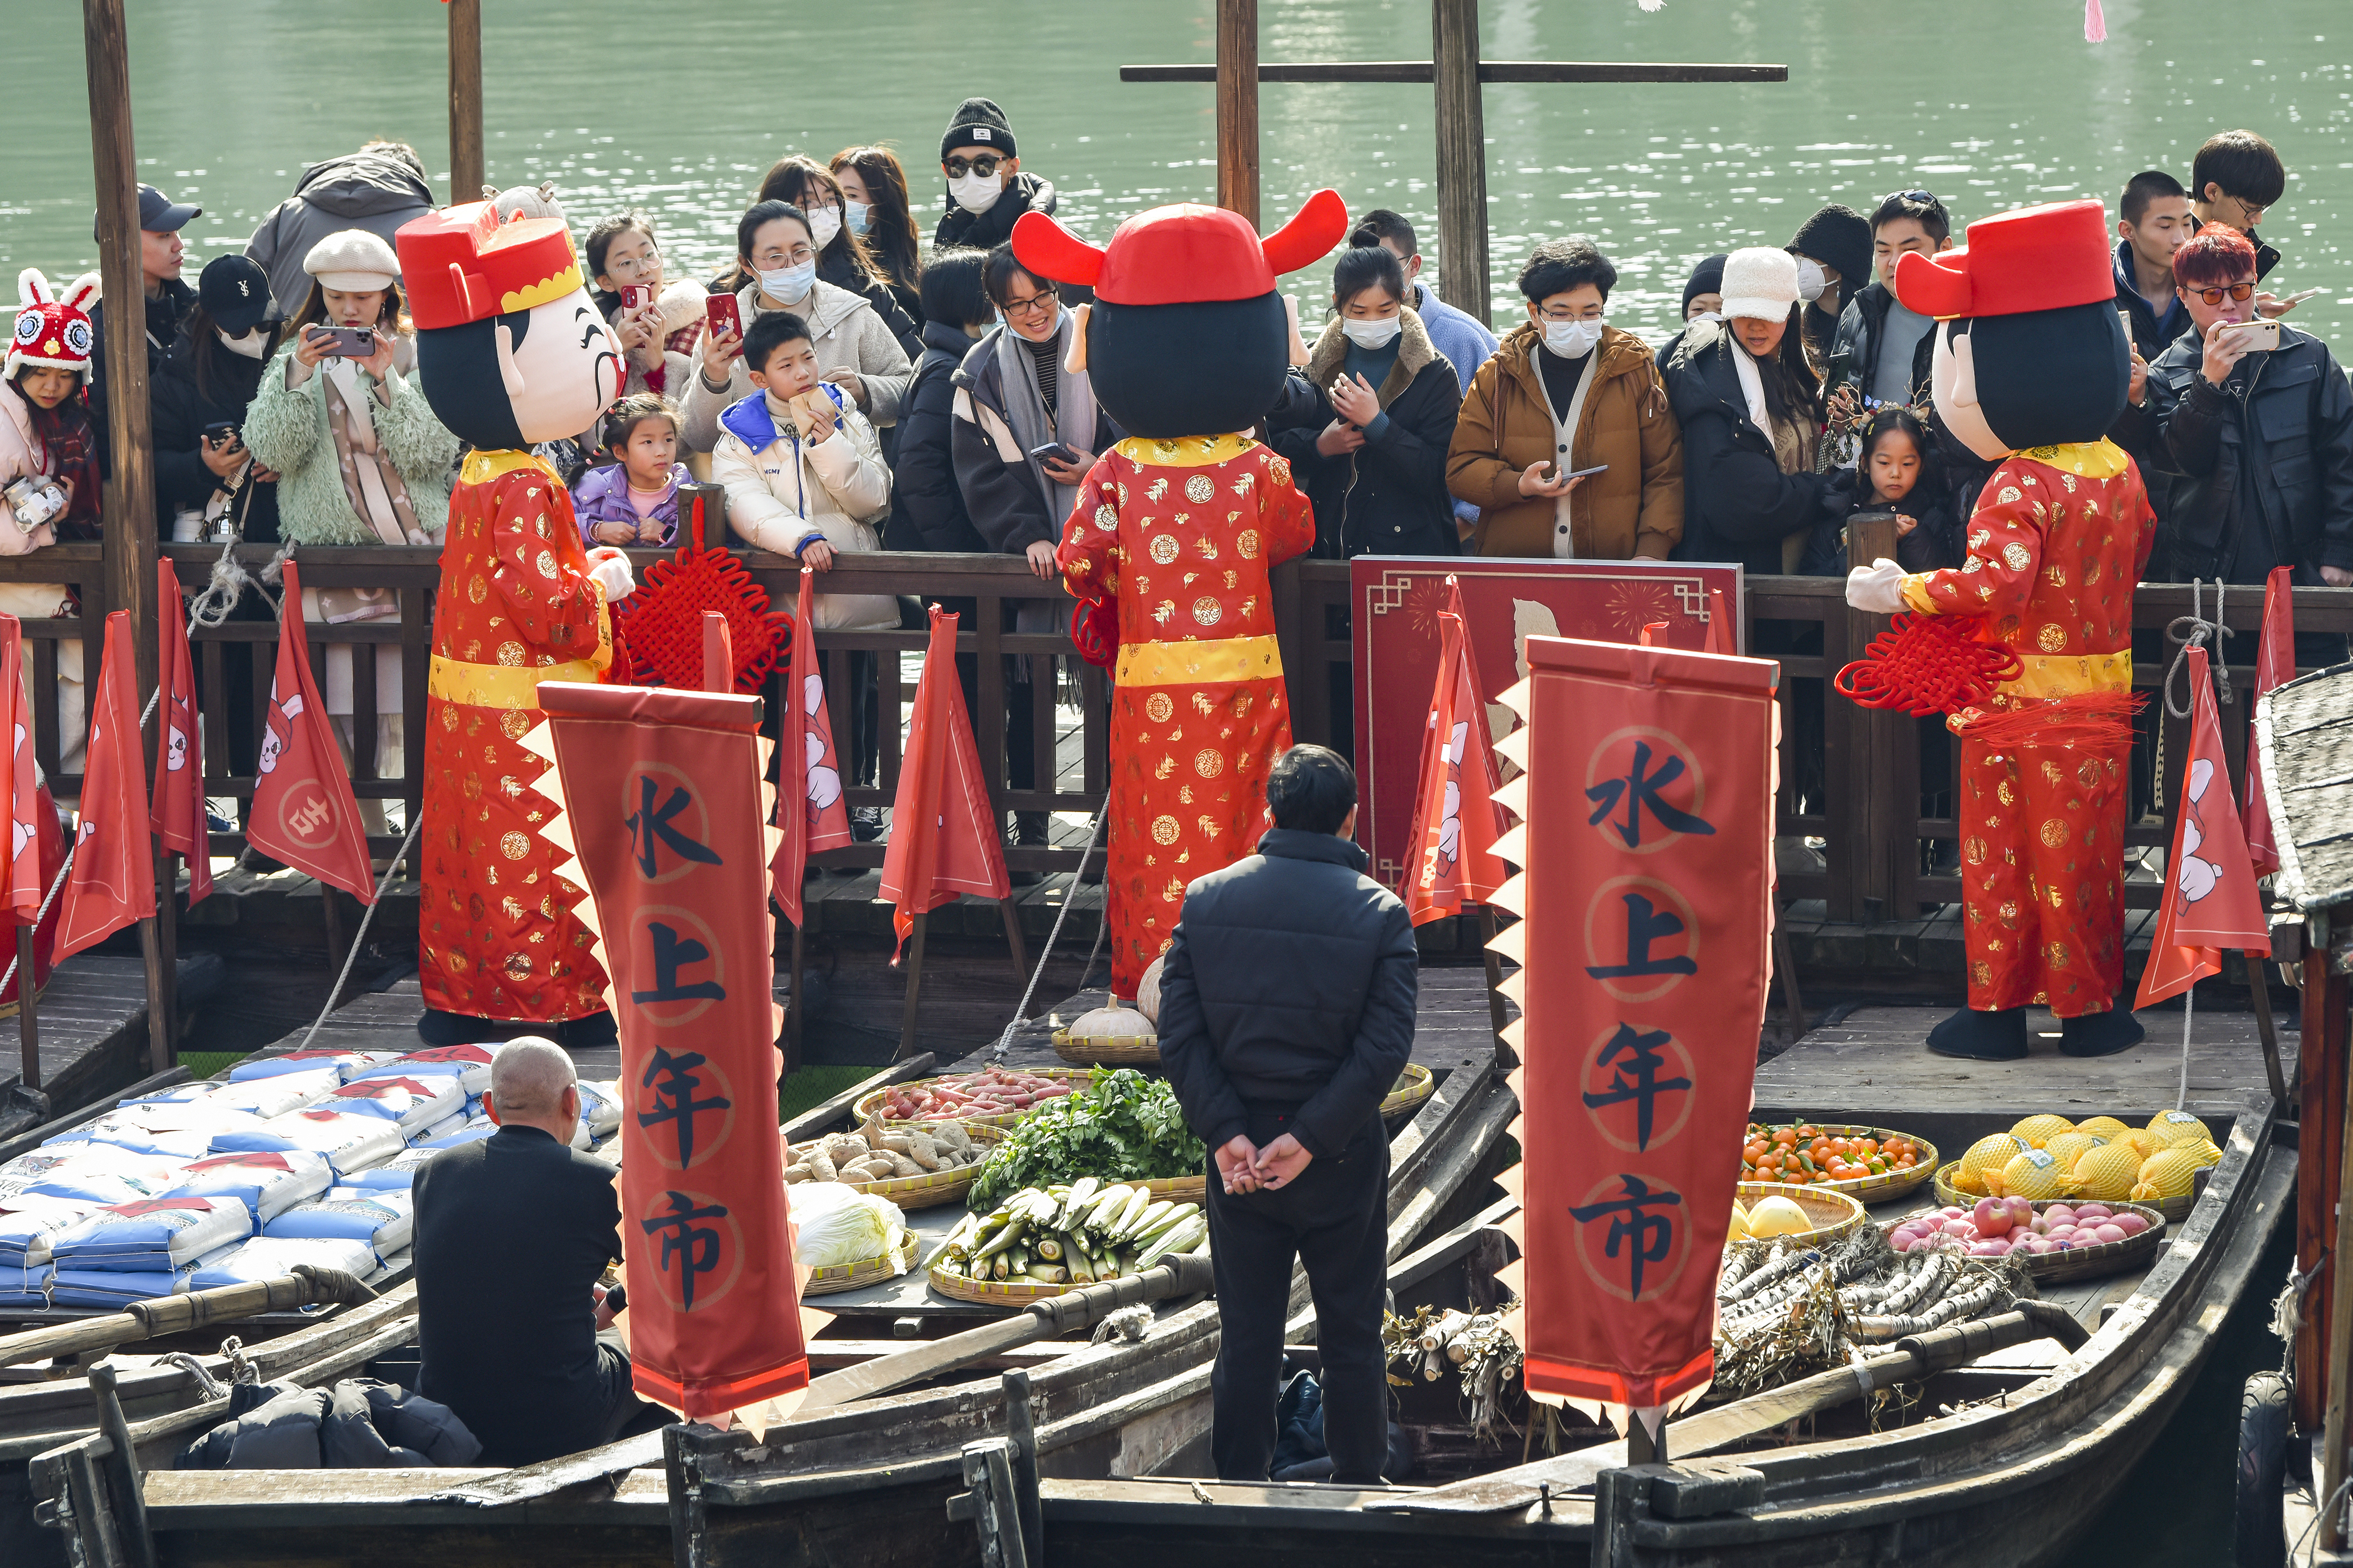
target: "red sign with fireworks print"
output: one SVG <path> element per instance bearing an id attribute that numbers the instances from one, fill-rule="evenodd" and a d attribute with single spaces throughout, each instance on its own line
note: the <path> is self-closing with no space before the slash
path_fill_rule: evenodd
<path id="1" fill-rule="evenodd" d="M 1369 854 L 1373 877 L 1398 889 L 1409 862 L 1419 763 L 1440 647 L 1440 612 L 1448 606 L 1448 575 L 1458 577 L 1475 663 L 1493 738 L 1501 741 L 1517 723 L 1496 697 L 1528 674 L 1526 639 L 1533 635 L 1635 645 L 1644 626 L 1664 623 L 1653 645 L 1698 651 L 1706 648 L 1715 589 L 1730 606 L 1741 603 L 1742 570 L 1736 565 L 1532 559 L 1360 556 L 1349 563 L 1354 680 L 1354 760 L 1360 778 L 1357 840 Z"/>

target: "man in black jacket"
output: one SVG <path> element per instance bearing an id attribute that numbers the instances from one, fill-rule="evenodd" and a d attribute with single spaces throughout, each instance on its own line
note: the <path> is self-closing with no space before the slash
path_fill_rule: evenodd
<path id="1" fill-rule="evenodd" d="M 185 245 L 179 231 L 202 212 L 201 207 L 174 203 L 154 187 L 144 184 L 139 187 L 140 258 L 143 294 L 142 305 L 150 384 L 198 297 L 181 276 Z M 106 336 L 111 322 L 121 319 L 128 310 L 102 298 L 89 309 L 93 335 L 89 396 L 100 465 L 111 474 L 111 452 Z"/>
<path id="2" fill-rule="evenodd" d="M 1017 142 L 1003 110 L 988 98 L 965 99 L 943 134 L 940 152 L 942 172 L 947 182 L 949 205 L 935 228 L 934 247 L 970 246 L 987 250 L 1008 240 L 1017 219 L 1027 210 L 1053 214 L 1059 199 L 1053 184 L 1038 175 L 1021 173 Z"/>
<path id="3" fill-rule="evenodd" d="M 501 1131 L 490 1138 L 445 1150 L 418 1170 L 414 1184 L 414 1247 L 422 1353 L 419 1393 L 451 1408 L 482 1443 L 484 1463 L 513 1467 L 584 1450 L 613 1439 L 632 1417 L 649 1411 L 632 1392 L 628 1355 L 596 1283 L 607 1262 L 621 1258 L 614 1167 L 568 1146 L 581 1110 L 571 1058 L 550 1040 L 524 1037 L 499 1048 L 485 1104 Z"/>
<path id="4" fill-rule="evenodd" d="M 1222 1479 L 1264 1482 L 1277 1439 L 1277 1384 L 1293 1257 L 1306 1269 L 1318 1320 L 1326 1443 L 1337 1484 L 1379 1485 L 1387 1452 L 1388 1394 L 1379 1331 L 1384 1298 L 1388 1147 L 1377 1108 L 1410 1057 L 1416 1016 L 1417 954 L 1411 923 L 1400 900 L 1363 874 L 1366 853 L 1353 843 L 1356 784 L 1346 761 L 1322 746 L 1296 746 L 1277 760 L 1265 784 L 1273 826 L 1254 855 L 1191 883 L 1165 960 L 1158 1021 L 1161 1058 L 1189 1123 L 1210 1146 L 1208 1214 L 1221 1330 L 1213 1378 L 1213 1461 Z"/>

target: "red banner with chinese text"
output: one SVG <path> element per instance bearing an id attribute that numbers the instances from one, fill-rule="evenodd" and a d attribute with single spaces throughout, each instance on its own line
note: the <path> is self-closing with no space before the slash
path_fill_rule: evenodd
<path id="1" fill-rule="evenodd" d="M 775 1113 L 776 1009 L 771 999 L 772 921 L 768 910 L 768 804 L 757 697 L 551 682 L 539 688 L 565 814 L 542 833 L 578 856 L 564 874 L 586 885 L 622 1047 L 622 1199 L 634 1385 L 641 1394 L 698 1420 L 806 1387 L 808 1377 Z"/>
<path id="2" fill-rule="evenodd" d="M 1498 847 L 1525 870 L 1495 900 L 1524 914 L 1501 947 L 1561 960 L 1525 965 L 1515 982 L 1524 1006 L 1514 1084 L 1522 1103 L 1522 1342 L 1531 1392 L 1642 1408 L 1663 1405 L 1711 1378 L 1715 1286 L 1736 1184 L 1769 975 L 1775 665 L 1763 660 L 1532 637 L 1527 679 L 1505 696 L 1526 725 L 1499 748 L 1526 771 L 1498 794 L 1524 821 Z"/>

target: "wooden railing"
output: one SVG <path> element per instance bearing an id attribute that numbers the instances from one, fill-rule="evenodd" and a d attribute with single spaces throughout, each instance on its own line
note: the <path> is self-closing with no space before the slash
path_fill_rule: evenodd
<path id="1" fill-rule="evenodd" d="M 1883 622 L 1848 610 L 1836 578 L 1752 577 L 1741 606 L 1745 647 L 1781 663 L 1782 730 L 1778 830 L 1787 842 L 1819 840 L 1821 858 L 1785 855 L 1779 886 L 1783 900 L 1822 899 L 1832 920 L 1911 918 L 1926 904 L 1958 901 L 1958 877 L 1924 872 L 1922 845 L 1957 839 L 1954 817 L 1922 812 L 1920 723 L 1907 716 L 1862 710 L 1824 688 Z M 1008 555 L 843 554 L 819 582 L 828 593 L 892 595 L 967 605 L 956 646 L 976 663 L 972 720 L 984 769 L 1000 811 L 1088 813 L 1103 800 L 1109 774 L 1107 676 L 1072 656 L 1065 634 L 1005 630 L 1021 605 L 1068 605 L 1063 590 Z M 311 628 L 311 656 L 322 685 L 329 644 L 353 647 L 352 773 L 360 798 L 421 805 L 426 692 L 438 555 L 431 549 L 308 549 L 300 554 L 306 587 L 376 586 L 400 589 L 399 617 Z M 1347 566 L 1303 560 L 1274 571 L 1273 600 L 1296 737 L 1353 752 Z M 236 618 L 192 631 L 206 731 L 206 792 L 215 798 L 249 799 L 277 641 L 277 620 L 251 593 Z M 0 582 L 64 583 L 80 595 L 81 617 L 25 621 L 38 755 L 61 796 L 78 795 L 79 775 L 61 771 L 56 677 L 58 647 L 81 642 L 89 691 L 100 673 L 105 586 L 98 545 L 68 545 L 0 561 Z M 875 654 L 881 668 L 875 782 L 846 789 L 851 806 L 889 806 L 900 771 L 899 703 L 913 698 L 895 661 L 928 646 L 924 628 L 818 632 L 839 754 L 851 756 L 851 652 Z M 2240 634 L 2228 649 L 2230 679 L 2241 700 L 2221 711 L 2235 789 L 2242 788 L 2261 589 L 2232 589 L 2226 621 Z M 2146 648 L 2165 647 L 2165 658 L 2140 661 L 2134 679 L 2154 705 L 2171 652 L 2162 630 L 2191 607 L 2187 585 L 2145 584 L 2135 593 L 2134 625 Z M 1031 788 L 1011 789 L 1004 753 L 1008 658 L 1033 658 Z M 2156 806 L 2128 827 L 2128 845 L 2166 843 L 2186 739 L 2182 721 L 2163 717 Z M 1073 779 L 1061 777 L 1056 754 L 1058 681 L 1046 673 L 1054 656 L 1082 688 L 1082 762 Z M 405 721 L 399 756 L 378 757 L 375 668 L 385 658 L 399 661 Z M 2296 626 L 2303 633 L 2353 633 L 2353 590 L 2309 589 L 2295 593 Z M 787 558 L 754 552 L 744 562 L 778 606 L 794 603 L 797 566 Z M 1008 865 L 1017 870 L 1071 870 L 1079 859 L 1074 847 L 1008 847 Z M 165 545 L 191 592 L 206 581 L 218 551 L 207 545 Z M 885 847 L 878 841 L 828 852 L 821 862 L 842 868 L 879 867 Z M 245 568 L 258 576 L 273 552 L 259 545 L 239 550 Z M 2134 883 L 2128 902 L 2153 905 L 2156 885 Z M 781 674 L 768 685 L 772 712 L 787 699 Z M 632 552 L 640 576 L 664 552 Z M 242 847 L 239 836 L 216 836 L 216 853 Z M 372 840 L 381 855 L 398 842 L 388 832 Z"/>

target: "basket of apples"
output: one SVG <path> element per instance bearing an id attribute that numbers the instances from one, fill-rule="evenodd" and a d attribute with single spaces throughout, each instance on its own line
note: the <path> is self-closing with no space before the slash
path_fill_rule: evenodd
<path id="1" fill-rule="evenodd" d="M 2147 1263 L 2158 1248 L 2167 1223 L 2157 1208 L 2134 1203 L 1988 1197 L 1978 1198 L 1973 1209 L 1954 1205 L 1923 1211 L 1888 1226 L 1885 1235 L 1893 1250 L 1905 1253 L 1924 1246 L 1948 1247 L 1978 1258 L 2019 1258 L 2037 1282 L 2052 1283 L 2105 1275 Z"/>

